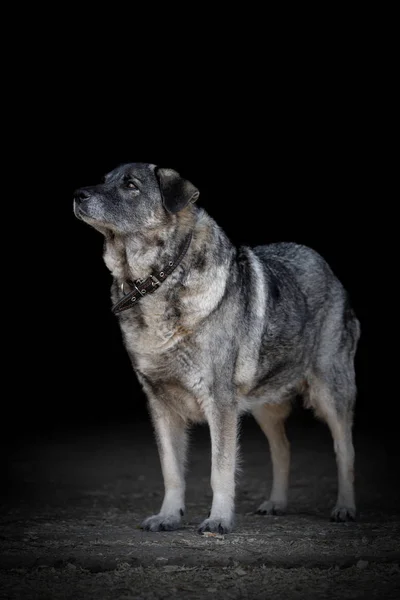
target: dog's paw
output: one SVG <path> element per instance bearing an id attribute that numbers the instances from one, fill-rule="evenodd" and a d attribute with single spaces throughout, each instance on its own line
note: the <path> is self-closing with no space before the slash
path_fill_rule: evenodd
<path id="1" fill-rule="evenodd" d="M 197 532 L 201 534 L 207 532 L 223 534 L 230 533 L 228 532 L 232 531 L 233 525 L 232 519 L 226 519 L 220 518 L 216 519 L 210 518 L 206 518 L 201 524 Z"/>
<path id="2" fill-rule="evenodd" d="M 269 515 L 280 516 L 286 513 L 286 504 L 272 501 L 268 500 L 262 503 L 255 512 L 260 515 Z"/>
<path id="3" fill-rule="evenodd" d="M 178 529 L 181 525 L 181 520 L 179 516 L 173 515 L 154 515 L 145 519 L 140 527 L 146 531 L 151 531 L 155 532 L 162 531 L 172 531 Z"/>
<path id="4" fill-rule="evenodd" d="M 330 520 L 334 522 L 338 522 L 355 521 L 356 519 L 356 509 L 352 507 L 341 506 L 337 506 L 332 510 Z"/>

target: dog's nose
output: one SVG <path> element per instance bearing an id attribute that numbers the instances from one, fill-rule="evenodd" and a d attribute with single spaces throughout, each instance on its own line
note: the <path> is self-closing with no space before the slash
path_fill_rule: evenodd
<path id="1" fill-rule="evenodd" d="M 79 189 L 74 192 L 74 200 L 77 202 L 81 202 L 89 198 L 90 197 L 90 193 L 87 190 L 83 189 Z"/>

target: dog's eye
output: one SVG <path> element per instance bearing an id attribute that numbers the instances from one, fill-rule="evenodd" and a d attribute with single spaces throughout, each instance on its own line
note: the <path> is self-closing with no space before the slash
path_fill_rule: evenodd
<path id="1" fill-rule="evenodd" d="M 138 189 L 136 185 L 132 181 L 128 181 L 127 183 L 127 187 L 131 189 Z"/>

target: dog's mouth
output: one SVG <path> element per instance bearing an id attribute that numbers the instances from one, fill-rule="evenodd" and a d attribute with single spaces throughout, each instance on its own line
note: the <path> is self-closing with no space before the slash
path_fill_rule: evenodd
<path id="1" fill-rule="evenodd" d="M 75 202 L 74 203 L 74 213 L 77 218 L 81 220 L 89 219 L 90 217 L 87 212 L 84 211 L 81 205 L 80 205 Z"/>
<path id="2" fill-rule="evenodd" d="M 90 226 L 99 231 L 104 235 L 110 229 L 110 225 L 95 217 L 89 214 L 86 210 L 82 208 L 82 206 L 74 201 L 73 210 L 75 217 Z"/>

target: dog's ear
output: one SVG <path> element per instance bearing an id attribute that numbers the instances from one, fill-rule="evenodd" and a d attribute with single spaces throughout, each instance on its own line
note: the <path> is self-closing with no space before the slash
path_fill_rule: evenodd
<path id="1" fill-rule="evenodd" d="M 164 206 L 171 213 L 177 213 L 190 203 L 194 203 L 198 198 L 200 194 L 199 190 L 190 182 L 184 179 L 175 171 L 171 169 L 161 168 L 157 168 L 155 173 L 158 180 Z"/>

